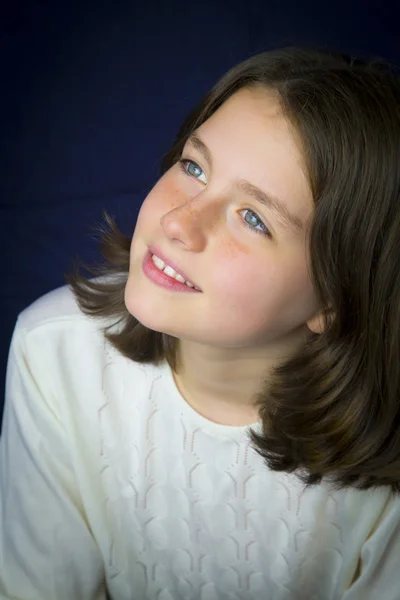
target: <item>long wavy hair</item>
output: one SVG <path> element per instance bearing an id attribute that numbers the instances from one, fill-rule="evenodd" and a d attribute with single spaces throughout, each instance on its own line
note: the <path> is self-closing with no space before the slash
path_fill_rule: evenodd
<path id="1" fill-rule="evenodd" d="M 400 492 L 400 81 L 396 67 L 381 61 L 362 61 L 343 54 L 307 48 L 286 48 L 253 55 L 228 71 L 204 97 L 184 121 L 172 146 L 161 160 L 161 175 L 170 169 L 179 158 L 188 136 L 210 117 L 239 88 L 263 85 L 277 92 L 283 112 L 301 139 L 315 206 L 314 217 L 309 232 L 310 266 L 313 285 L 323 311 L 324 331 L 311 336 L 297 353 L 274 369 L 268 381 L 255 399 L 262 425 L 261 435 L 249 428 L 252 445 L 273 471 L 296 472 L 306 485 L 318 484 L 324 477 L 338 489 L 350 486 L 363 489 L 384 485 Z M 115 333 L 104 327 L 104 335 L 122 354 L 137 362 L 157 364 L 165 358 L 173 370 L 177 371 L 177 339 L 146 328 L 128 313 L 124 301 L 124 291 L 129 269 L 130 238 L 124 236 L 108 213 L 104 211 L 105 224 L 100 224 L 101 238 L 100 248 L 105 260 L 94 267 L 76 261 L 66 278 L 82 311 L 93 317 L 106 317 L 121 325 Z M 80 266 L 86 268 L 92 278 L 80 273 Z"/>

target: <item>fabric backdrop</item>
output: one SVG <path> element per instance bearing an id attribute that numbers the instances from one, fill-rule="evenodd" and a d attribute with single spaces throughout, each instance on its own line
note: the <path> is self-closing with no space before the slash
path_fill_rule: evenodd
<path id="1" fill-rule="evenodd" d="M 104 2 L 61 3 L 63 2 L 5 2 L 0 14 L 0 282 L 0 387 L 3 391 L 9 344 L 17 314 L 42 294 L 64 284 L 64 273 L 69 270 L 74 255 L 90 262 L 99 260 L 99 249 L 90 227 L 100 219 L 104 207 L 113 215 L 124 232 L 132 235 L 140 205 L 159 175 L 159 161 L 172 142 L 181 122 L 201 97 L 227 69 L 252 54 L 275 47 L 293 44 L 314 45 L 367 56 L 377 56 L 400 63 L 400 40 L 395 1 L 371 0 L 343 1 L 332 3 L 291 0 L 205 0 L 198 3 L 180 0 L 120 3 Z"/>

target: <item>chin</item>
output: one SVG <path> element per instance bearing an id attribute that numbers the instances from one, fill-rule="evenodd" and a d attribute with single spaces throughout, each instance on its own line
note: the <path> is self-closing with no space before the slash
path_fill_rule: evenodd
<path id="1" fill-rule="evenodd" d="M 129 278 L 128 279 L 124 294 L 124 301 L 127 311 L 140 322 L 147 327 L 153 328 L 148 323 L 149 320 L 154 322 L 154 310 L 153 313 L 153 318 L 151 320 L 152 310 L 145 298 L 139 293 L 137 288 L 133 288 Z"/>
<path id="2" fill-rule="evenodd" d="M 147 328 L 154 331 L 162 333 L 171 333 L 166 331 L 165 320 L 160 312 L 160 307 L 152 304 L 149 298 L 139 293 L 137 289 L 130 289 L 129 279 L 125 288 L 124 299 L 125 306 L 130 315 L 131 315 L 140 323 Z"/>

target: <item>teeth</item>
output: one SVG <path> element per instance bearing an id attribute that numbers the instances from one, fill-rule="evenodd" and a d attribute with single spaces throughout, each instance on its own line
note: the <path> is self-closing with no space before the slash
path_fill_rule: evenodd
<path id="1" fill-rule="evenodd" d="M 179 274 L 173 269 L 169 266 L 165 266 L 165 267 L 163 270 L 164 273 L 173 278 L 181 282 L 182 283 L 186 283 L 183 277 Z"/>
<path id="2" fill-rule="evenodd" d="M 152 257 L 153 262 L 158 269 L 159 269 L 169 276 L 175 279 L 191 288 L 195 288 L 196 290 L 201 291 L 194 286 L 189 282 L 188 282 L 178 273 L 170 266 L 165 264 L 160 258 L 153 254 Z"/>

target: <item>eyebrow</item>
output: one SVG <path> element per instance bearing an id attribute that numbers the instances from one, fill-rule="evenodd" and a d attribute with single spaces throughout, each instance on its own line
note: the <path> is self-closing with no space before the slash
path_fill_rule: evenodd
<path id="1" fill-rule="evenodd" d="M 299 233 L 304 232 L 304 226 L 301 219 L 288 211 L 288 210 L 280 200 L 271 194 L 267 194 L 253 184 L 246 180 L 240 179 L 235 181 L 235 188 L 250 196 L 264 206 L 272 210 L 280 216 L 283 224 L 289 229 Z M 212 169 L 212 156 L 209 149 L 201 138 L 197 134 L 193 133 L 186 141 L 200 152 Z"/>

